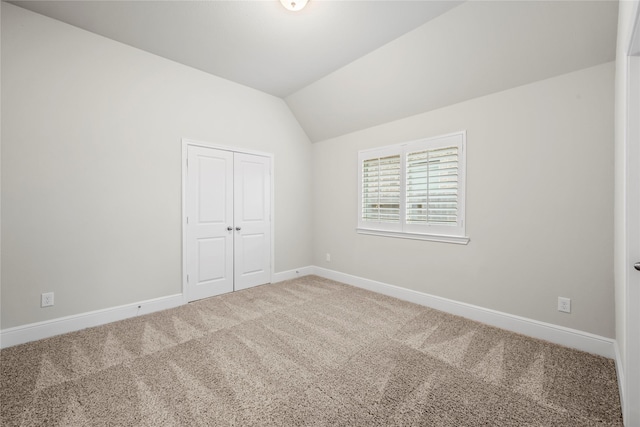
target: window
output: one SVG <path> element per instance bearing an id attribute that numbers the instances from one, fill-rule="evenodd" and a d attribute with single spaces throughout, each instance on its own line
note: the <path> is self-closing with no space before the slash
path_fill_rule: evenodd
<path id="1" fill-rule="evenodd" d="M 465 235 L 464 212 L 465 176 L 465 149 L 466 135 L 464 131 L 453 134 L 368 150 L 360 151 L 358 155 L 359 175 L 358 233 L 467 244 L 469 240 Z"/>

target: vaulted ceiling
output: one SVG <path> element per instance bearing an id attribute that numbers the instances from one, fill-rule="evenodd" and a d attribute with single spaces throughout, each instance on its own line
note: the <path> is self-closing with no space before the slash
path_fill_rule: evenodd
<path id="1" fill-rule="evenodd" d="M 297 13 L 284 10 L 278 0 L 236 1 L 12 1 L 16 5 L 175 61 L 285 99 L 312 141 L 319 141 L 502 90 L 609 61 L 614 60 L 618 2 L 610 0 L 596 1 L 449 1 L 311 0 L 303 11 Z"/>

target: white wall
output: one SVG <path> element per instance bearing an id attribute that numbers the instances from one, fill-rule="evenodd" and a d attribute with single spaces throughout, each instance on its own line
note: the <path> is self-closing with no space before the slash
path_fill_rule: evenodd
<path id="1" fill-rule="evenodd" d="M 4 3 L 2 7 L 2 329 L 181 292 L 180 137 L 186 137 L 275 153 L 276 272 L 311 264 L 608 337 L 614 337 L 612 257 L 613 239 L 613 65 L 609 63 L 509 90 L 311 145 L 283 101 Z M 461 130 L 468 131 L 467 230 L 472 242 L 467 246 L 356 235 L 356 150 Z M 573 312 L 570 316 L 556 312 L 556 298 L 560 295 L 572 298 Z M 56 292 L 56 306 L 45 309 L 39 308 L 39 295 L 47 290 Z M 327 251 L 332 255 L 331 263 L 324 262 Z"/>
<path id="2" fill-rule="evenodd" d="M 311 264 L 310 142 L 282 100 L 204 73 L 2 2 L 2 329 L 55 318 L 175 294 L 181 292 L 181 138 L 186 137 L 275 154 L 275 272 Z M 39 308 L 41 292 L 55 291 L 55 307 Z"/>
<path id="3" fill-rule="evenodd" d="M 314 183 L 314 264 L 334 270 L 476 305 L 608 337 L 614 337 L 613 250 L 613 125 L 614 64 L 607 63 L 317 143 L 313 145 Z M 471 240 L 468 246 L 362 235 L 356 234 L 357 196 L 357 150 L 443 134 L 467 129 L 467 232 Z M 572 314 L 563 314 L 556 311 L 558 295 L 572 298 Z M 325 261 L 325 253 L 331 253 L 331 263 Z"/>

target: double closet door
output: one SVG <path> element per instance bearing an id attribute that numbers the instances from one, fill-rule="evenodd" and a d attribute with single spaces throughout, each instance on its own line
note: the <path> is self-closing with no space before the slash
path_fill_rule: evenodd
<path id="1" fill-rule="evenodd" d="M 192 145 L 187 145 L 186 196 L 186 258 L 187 296 L 190 301 L 247 288 L 270 282 L 271 276 L 271 172 L 271 158 L 264 156 L 247 154 Z"/>

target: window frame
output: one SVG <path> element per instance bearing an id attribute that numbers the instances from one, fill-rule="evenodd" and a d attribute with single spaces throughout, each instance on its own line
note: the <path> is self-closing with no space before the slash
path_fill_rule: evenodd
<path id="1" fill-rule="evenodd" d="M 358 200 L 357 233 L 363 234 L 461 244 L 468 244 L 469 238 L 466 234 L 465 200 L 466 192 L 466 130 L 453 133 L 386 146 L 358 151 Z M 458 148 L 457 183 L 456 225 L 428 224 L 407 224 L 406 215 L 407 199 L 406 195 L 407 179 L 407 156 L 411 153 L 436 150 L 454 146 Z M 396 223 L 377 222 L 363 219 L 363 166 L 365 161 L 375 158 L 380 158 L 394 155 L 400 155 L 400 221 Z"/>

